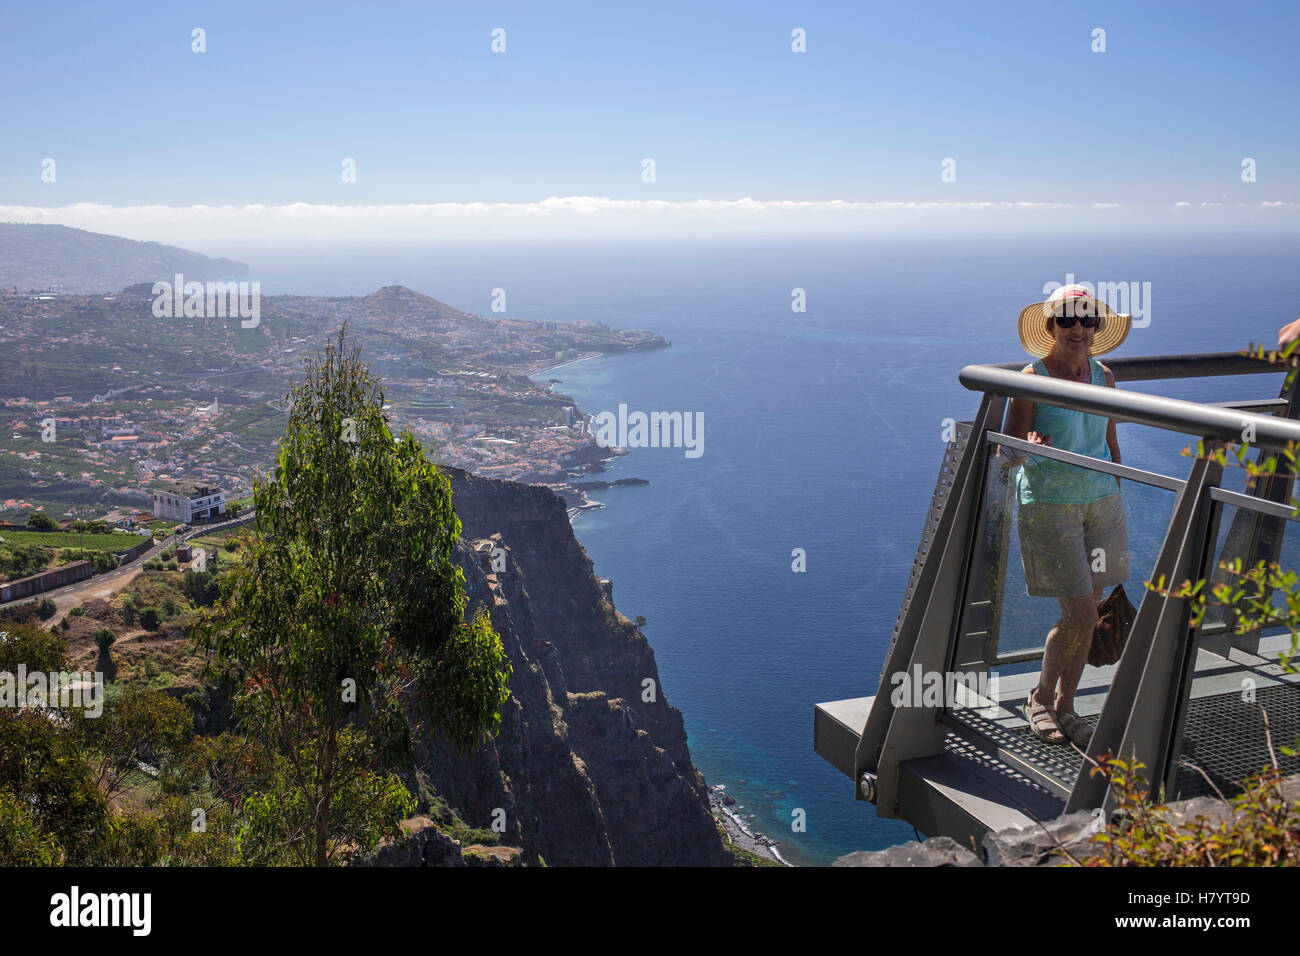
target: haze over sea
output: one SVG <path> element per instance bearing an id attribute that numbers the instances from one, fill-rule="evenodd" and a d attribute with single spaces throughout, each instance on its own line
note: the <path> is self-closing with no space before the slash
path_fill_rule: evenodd
<path id="1" fill-rule="evenodd" d="M 667 698 L 684 713 L 693 759 L 711 784 L 722 783 L 791 861 L 825 863 L 841 854 L 913 839 L 910 825 L 876 818 L 873 806 L 854 801 L 851 782 L 812 752 L 813 704 L 874 693 L 939 466 L 943 419 L 970 419 L 979 401 L 956 380 L 963 365 L 1028 360 L 1018 344 L 1015 320 L 1021 307 L 1040 298 L 1046 282 L 1151 282 L 1150 325 L 1134 331 L 1115 356 L 1232 351 L 1256 342 L 1274 345 L 1278 328 L 1300 315 L 1294 289 L 1297 237 L 1238 236 L 848 241 L 506 245 L 381 250 L 242 248 L 264 293 L 362 295 L 395 281 L 470 312 L 489 314 L 493 288 L 507 290 L 507 315 L 537 320 L 588 320 L 660 332 L 673 342 L 669 350 L 596 359 L 549 372 L 588 414 L 608 410 L 704 412 L 703 457 L 688 460 L 681 449 L 636 449 L 601 478 L 643 477 L 651 484 L 593 493 L 607 508 L 580 516 L 574 528 L 601 576 L 613 579 L 616 606 L 627 616 L 645 615 Z M 1183 477 L 1182 439 L 1123 424 L 1119 433 L 1125 463 Z M 1197 400 L 1273 397 L 1281 376 L 1245 376 L 1214 384 L 1190 380 L 1124 386 Z M 791 549 L 807 549 L 807 573 L 791 571 Z M 806 290 L 807 312 L 790 310 L 794 288 Z M 1159 533 L 1129 514 L 1135 537 Z M 791 832 L 796 810 L 804 810 L 806 833 Z M 1142 592 L 1140 561 L 1130 591 Z"/>

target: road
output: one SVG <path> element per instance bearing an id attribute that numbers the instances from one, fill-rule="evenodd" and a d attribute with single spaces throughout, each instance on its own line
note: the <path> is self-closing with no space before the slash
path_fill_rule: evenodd
<path id="1" fill-rule="evenodd" d="M 171 537 L 156 545 L 129 563 L 115 570 L 98 574 L 78 582 L 0 605 L 3 608 L 48 598 L 54 601 L 58 612 L 49 623 L 49 627 L 56 623 L 73 607 L 93 598 L 107 598 L 123 588 L 139 574 L 145 562 L 156 556 L 168 547 L 176 543 L 176 539 Z"/>
<path id="2" fill-rule="evenodd" d="M 46 625 L 51 627 L 59 622 L 71 608 L 90 600 L 98 598 L 108 598 L 124 588 L 140 573 L 145 563 L 167 549 L 187 539 L 208 534 L 251 521 L 256 516 L 254 511 L 234 519 L 216 524 L 194 526 L 180 537 L 170 536 L 139 556 L 135 560 L 112 571 L 96 574 L 85 580 L 0 605 L 2 608 L 48 598 L 55 602 L 57 613 Z"/>

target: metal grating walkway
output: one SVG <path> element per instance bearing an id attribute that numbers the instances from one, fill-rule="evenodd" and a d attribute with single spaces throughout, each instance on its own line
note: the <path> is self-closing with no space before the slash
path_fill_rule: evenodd
<path id="1" fill-rule="evenodd" d="M 1257 689 L 1255 705 L 1244 703 L 1239 692 L 1192 699 L 1190 704 L 1179 762 L 1194 764 L 1208 775 L 1214 786 L 1192 767 L 1180 766 L 1175 783 L 1176 797 L 1184 799 L 1202 795 L 1213 795 L 1215 786 L 1228 797 L 1240 791 L 1240 781 L 1271 763 L 1260 707 L 1267 712 L 1273 748 L 1283 773 L 1300 772 L 1300 755 L 1289 756 L 1283 753 L 1283 746 L 1293 746 L 1300 731 L 1300 685 L 1287 684 Z"/>
<path id="2" fill-rule="evenodd" d="M 1066 788 L 1071 788 L 1083 762 L 1083 756 L 1073 747 L 1066 744 L 1050 744 L 1035 737 L 1027 724 L 1017 727 L 1008 728 L 969 709 L 951 710 L 950 715 L 955 721 L 982 736 L 991 743 L 1020 759 Z M 1095 719 L 1083 716 L 1082 721 L 1095 728 Z"/>
<path id="3" fill-rule="evenodd" d="M 1214 794 L 1214 788 L 1229 796 L 1240 791 L 1240 781 L 1270 763 L 1260 706 L 1267 711 L 1273 746 L 1283 773 L 1300 773 L 1300 754 L 1287 756 L 1281 748 L 1293 746 L 1300 735 L 1300 685 L 1290 684 L 1257 689 L 1255 705 L 1244 704 L 1239 692 L 1195 698 L 1190 702 L 1180 757 L 1184 765 L 1180 767 L 1172 800 Z M 1072 746 L 1048 744 L 1034 736 L 1027 725 L 1008 728 L 969 709 L 949 711 L 950 721 L 969 730 L 1065 787 L 1072 787 L 1085 758 Z M 1095 728 L 1096 719 L 1085 715 L 1081 720 Z M 1193 767 L 1198 767 L 1210 777 L 1209 781 Z"/>

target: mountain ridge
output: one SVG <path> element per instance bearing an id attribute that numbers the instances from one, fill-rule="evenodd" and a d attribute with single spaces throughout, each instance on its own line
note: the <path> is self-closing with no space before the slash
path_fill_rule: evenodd
<path id="1" fill-rule="evenodd" d="M 209 257 L 193 251 L 156 242 L 136 240 L 58 225 L 27 223 L 0 223 L 0 287 L 82 294 L 113 293 L 140 282 L 171 281 L 177 272 L 194 281 L 208 281 L 249 274 L 248 264 L 229 259 Z"/>

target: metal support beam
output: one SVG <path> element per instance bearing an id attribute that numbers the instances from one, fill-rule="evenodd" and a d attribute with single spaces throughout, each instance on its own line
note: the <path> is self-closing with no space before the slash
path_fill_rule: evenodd
<path id="1" fill-rule="evenodd" d="M 882 673 L 881 684 L 862 734 L 855 760 L 855 798 L 863 798 L 858 782 L 865 770 L 877 775 L 876 799 L 878 816 L 894 817 L 900 761 L 941 751 L 944 734 L 938 722 L 944 708 L 893 707 L 889 676 L 921 666 L 923 670 L 942 671 L 947 663 L 965 581 L 966 562 L 978 501 L 982 494 L 987 447 L 984 437 L 993 425 L 1000 424 L 1004 402 L 986 394 L 974 420 L 920 580 L 902 621 Z"/>
<path id="2" fill-rule="evenodd" d="M 1194 634 L 1189 627 L 1189 601 L 1185 598 L 1165 597 L 1148 590 L 1142 600 L 1087 752 L 1088 757 L 1067 803 L 1066 812 L 1101 807 L 1113 808 L 1113 797 L 1103 776 L 1090 773 L 1091 762 L 1104 753 L 1145 764 L 1147 777 L 1159 786 L 1169 759 L 1179 698 L 1189 690 L 1183 684 L 1184 663 L 1189 652 L 1194 655 Z M 1195 460 L 1187 481 L 1175 502 L 1172 518 L 1150 579 L 1156 583 L 1163 575 L 1167 590 L 1177 590 L 1182 582 L 1196 576 L 1202 568 L 1211 509 L 1210 490 L 1220 483 L 1223 466 L 1206 458 Z"/>

